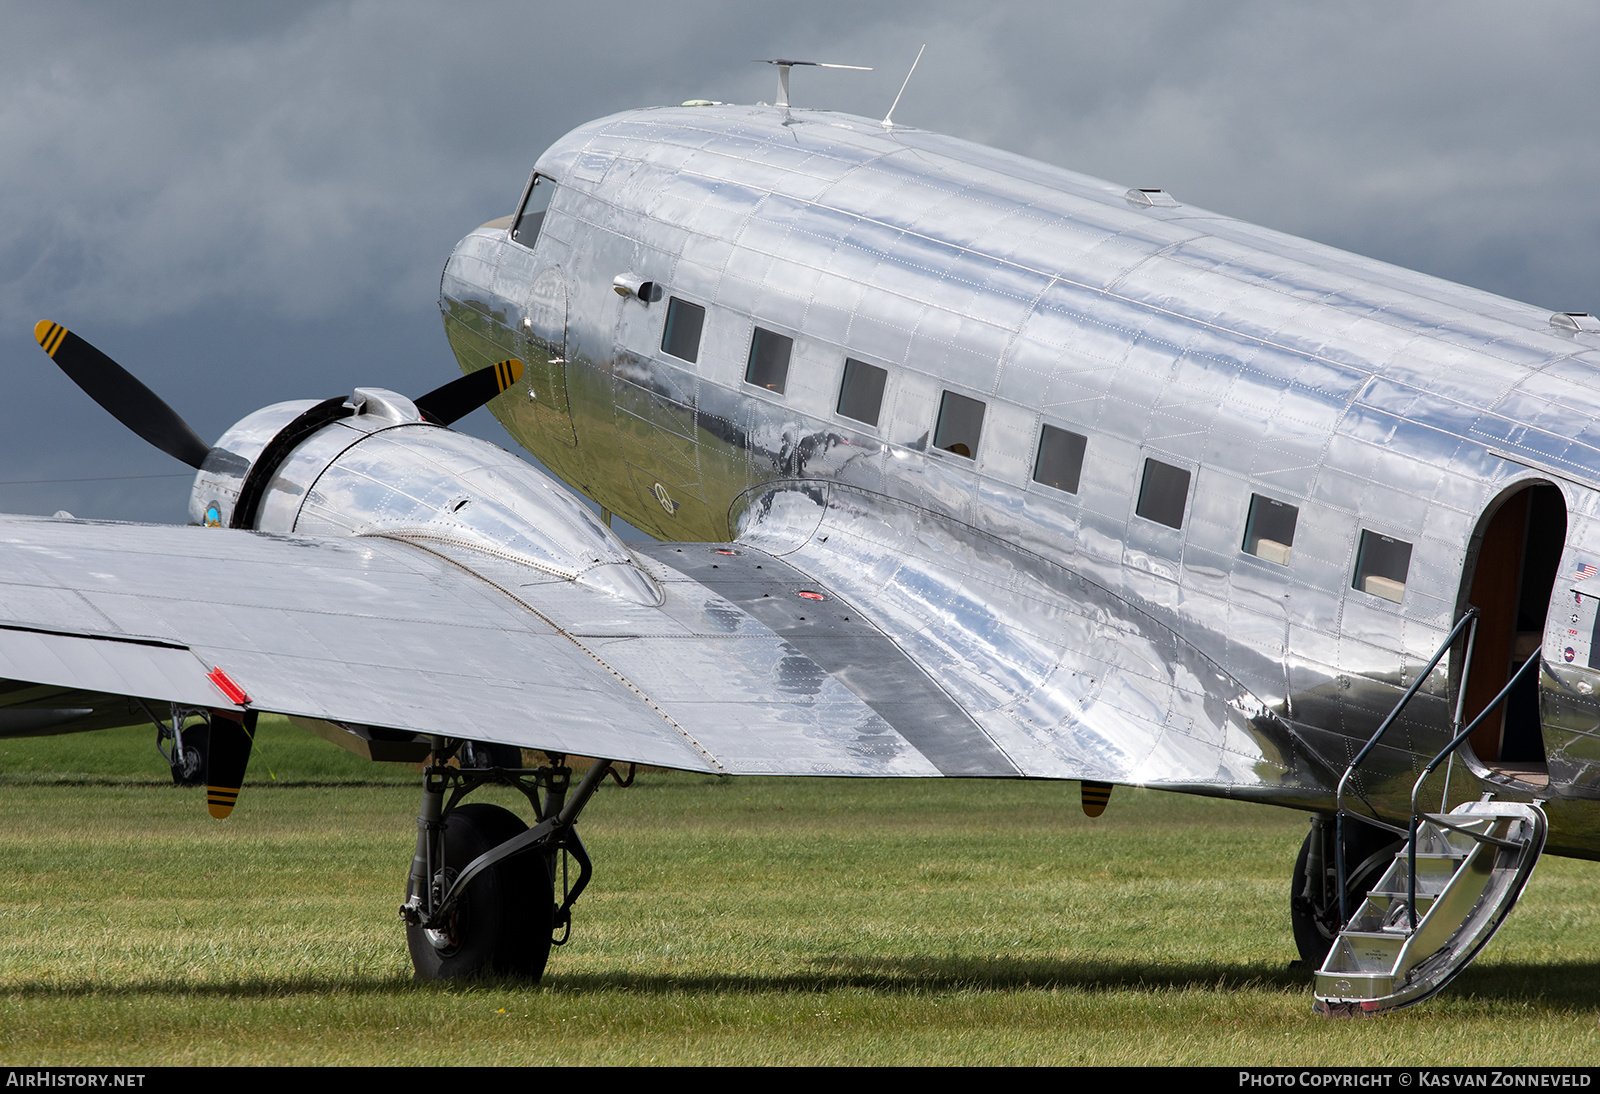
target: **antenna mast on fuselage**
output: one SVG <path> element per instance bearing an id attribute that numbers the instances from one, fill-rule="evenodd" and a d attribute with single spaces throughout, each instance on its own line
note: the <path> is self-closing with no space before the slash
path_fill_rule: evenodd
<path id="1" fill-rule="evenodd" d="M 920 48 L 911 68 L 884 119 L 880 124 L 885 128 L 893 128 L 892 116 L 917 65 L 926 47 L 925 42 Z"/>

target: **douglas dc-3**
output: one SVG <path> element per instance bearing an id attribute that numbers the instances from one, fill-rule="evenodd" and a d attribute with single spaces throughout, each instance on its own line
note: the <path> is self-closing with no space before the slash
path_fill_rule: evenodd
<path id="1" fill-rule="evenodd" d="M 945 136 L 779 102 L 751 107 L 700 102 L 627 112 L 577 128 L 540 156 L 514 213 L 468 233 L 444 266 L 439 307 L 464 377 L 416 400 L 377 387 L 257 410 L 209 446 L 154 394 L 78 336 L 47 320 L 34 333 L 47 353 L 111 413 L 196 469 L 188 527 L 0 517 L 0 729 L 13 736 L 153 722 L 179 776 L 203 777 L 214 816 L 234 808 L 258 711 L 279 713 L 374 760 L 429 760 L 403 915 L 418 977 L 540 973 L 592 870 L 575 825 L 600 782 L 631 764 L 728 775 L 1073 779 L 1091 816 L 1124 784 L 1278 804 L 1311 814 L 1290 892 L 1294 932 L 1323 1012 L 1381 1011 L 1426 999 L 1473 959 L 1509 913 L 1541 853 L 1600 858 L 1600 319 L 1518 303 L 1202 211 L 1159 189 L 1128 189 Z M 447 424 L 482 403 L 565 484 Z M 462 796 L 491 780 L 526 794 L 533 822 Z M 613 513 L 661 541 L 625 545 L 608 526 Z M 599 757 L 580 777 L 566 758 Z"/>

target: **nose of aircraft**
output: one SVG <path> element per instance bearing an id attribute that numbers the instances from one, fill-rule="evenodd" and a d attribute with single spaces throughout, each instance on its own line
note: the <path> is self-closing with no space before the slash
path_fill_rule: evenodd
<path id="1" fill-rule="evenodd" d="M 501 249 L 505 246 L 506 232 L 514 218 L 507 216 L 485 223 L 458 242 L 446 263 L 441 280 L 440 308 L 448 310 L 450 300 L 486 300 L 491 288 Z"/>

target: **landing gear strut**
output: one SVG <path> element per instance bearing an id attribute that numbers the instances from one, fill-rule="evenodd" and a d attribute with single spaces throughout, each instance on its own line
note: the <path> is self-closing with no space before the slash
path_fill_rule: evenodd
<path id="1" fill-rule="evenodd" d="M 511 759 L 510 753 L 436 738 L 432 765 L 426 767 L 417 841 L 405 904 L 400 907 L 417 980 L 431 980 L 494 974 L 539 979 L 552 946 L 564 944 L 570 931 L 572 906 L 590 880 L 593 867 L 573 824 L 612 766 L 609 761 L 596 761 L 575 788 L 564 757 L 553 757 L 549 767 L 472 766 L 476 763 Z M 490 781 L 518 789 L 532 805 L 536 823 L 530 829 L 512 812 L 490 804 L 458 805 L 469 792 Z M 554 895 L 559 855 L 562 893 L 559 905 Z M 461 768 L 444 763 L 460 750 Z M 569 884 L 569 860 L 577 865 L 577 878 Z"/>
<path id="2" fill-rule="evenodd" d="M 1313 971 L 1321 967 L 1342 926 L 1335 857 L 1335 817 L 1317 813 L 1296 860 L 1291 888 L 1291 922 L 1301 961 Z M 1347 907 L 1355 911 L 1382 875 L 1403 843 L 1392 832 L 1362 823 L 1347 815 L 1344 827 Z"/>

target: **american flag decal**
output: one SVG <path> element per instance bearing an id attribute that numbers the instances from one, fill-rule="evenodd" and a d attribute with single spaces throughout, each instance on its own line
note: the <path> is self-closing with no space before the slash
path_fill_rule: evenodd
<path id="1" fill-rule="evenodd" d="M 1575 575 L 1576 579 L 1581 580 L 1589 578 L 1600 572 L 1600 568 L 1595 565 L 1579 563 L 1577 566 Z"/>

